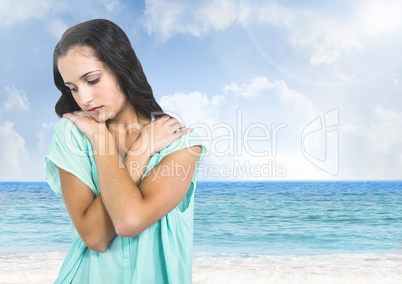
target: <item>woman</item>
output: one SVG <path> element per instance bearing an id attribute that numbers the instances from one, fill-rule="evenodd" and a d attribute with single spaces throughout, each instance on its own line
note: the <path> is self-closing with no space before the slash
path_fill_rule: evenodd
<path id="1" fill-rule="evenodd" d="M 175 119 L 161 114 L 162 110 L 155 100 L 154 96 L 127 36 L 118 26 L 108 20 L 91 20 L 77 25 L 67 30 L 55 48 L 53 63 L 55 84 L 62 94 L 56 105 L 56 112 L 61 118 L 56 125 L 50 153 L 46 158 L 46 173 L 47 181 L 54 191 L 62 196 L 71 219 L 73 243 L 63 263 L 56 283 L 191 283 L 194 190 L 196 186 L 195 173 L 204 149 L 191 132 Z"/>

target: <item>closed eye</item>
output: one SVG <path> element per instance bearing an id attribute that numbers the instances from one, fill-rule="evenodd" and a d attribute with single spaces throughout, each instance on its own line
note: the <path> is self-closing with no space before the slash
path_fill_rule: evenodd
<path id="1" fill-rule="evenodd" d="M 76 87 L 72 88 L 69 88 L 70 92 L 77 92 L 78 90 L 78 88 Z"/>
<path id="2" fill-rule="evenodd" d="M 88 84 L 93 85 L 99 82 L 100 78 L 101 77 L 99 77 L 95 79 L 90 81 L 87 81 Z"/>

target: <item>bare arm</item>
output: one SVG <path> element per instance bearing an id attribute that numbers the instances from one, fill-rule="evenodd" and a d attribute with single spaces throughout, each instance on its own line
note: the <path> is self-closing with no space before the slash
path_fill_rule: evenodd
<path id="1" fill-rule="evenodd" d="M 97 163 L 99 173 L 102 178 L 102 188 L 103 200 L 118 235 L 128 237 L 137 235 L 157 221 L 177 206 L 185 196 L 191 182 L 195 169 L 196 163 L 201 152 L 201 147 L 195 146 L 190 149 L 183 149 L 175 152 L 164 158 L 141 182 L 138 187 L 132 180 L 125 169 L 107 166 L 117 162 L 115 157 L 111 156 L 100 156 Z"/>
<path id="2" fill-rule="evenodd" d="M 146 178 L 139 183 L 144 167 L 139 170 L 133 170 L 130 166 L 134 161 L 136 165 L 145 165 L 153 151 L 144 151 L 135 155 L 126 156 L 126 164 L 129 168 L 121 165 L 119 157 L 115 151 L 111 151 L 95 156 L 104 204 L 110 216 L 117 234 L 124 237 L 134 236 L 153 224 L 169 212 L 179 204 L 186 194 L 193 176 L 198 159 L 201 152 L 201 147 L 197 146 L 190 149 L 183 149 L 175 152 L 164 158 L 150 173 Z M 170 134 L 159 131 L 154 135 L 162 135 L 151 140 L 147 137 L 142 137 L 141 144 L 150 146 L 149 141 L 155 140 L 159 143 L 165 139 L 170 139 L 170 143 L 185 133 L 176 132 L 178 125 L 174 122 L 171 126 L 163 128 Z M 114 147 L 114 140 L 109 132 L 105 135 L 91 135 L 91 141 L 95 150 L 110 149 Z M 172 121 L 164 119 L 159 122 L 168 124 Z M 160 149 L 160 145 L 154 145 L 156 150 Z"/>
<path id="3" fill-rule="evenodd" d="M 185 128 L 183 124 L 180 123 L 175 119 L 168 116 L 164 116 L 145 126 L 136 140 L 127 151 L 124 164 L 133 182 L 138 186 L 144 173 L 150 157 L 169 145 L 175 140 L 192 131 L 192 129 Z"/>
<path id="4" fill-rule="evenodd" d="M 62 190 L 62 194 L 67 210 L 74 225 L 84 243 L 91 249 L 95 251 L 102 252 L 106 249 L 108 245 L 115 235 L 113 224 L 103 204 L 101 194 L 95 197 L 91 189 L 74 175 L 62 169 L 59 169 Z"/>
<path id="5" fill-rule="evenodd" d="M 141 169 L 133 171 L 131 167 L 122 167 L 117 151 L 105 151 L 105 149 L 116 149 L 113 138 L 109 132 L 103 127 L 104 135 L 94 131 L 90 136 L 95 152 L 99 154 L 95 156 L 101 190 L 102 194 L 95 198 L 89 187 L 82 191 L 86 186 L 78 181 L 71 182 L 75 177 L 62 172 L 64 183 L 63 195 L 67 207 L 74 224 L 85 243 L 94 250 L 103 251 L 114 236 L 116 230 L 117 234 L 124 236 L 134 236 L 154 223 L 180 203 L 186 193 L 189 186 L 200 149 L 190 152 L 186 150 L 182 150 L 166 157 L 148 177 L 142 181 L 140 186 L 137 186 L 142 175 L 144 167 L 153 153 L 165 147 L 189 131 L 171 131 L 178 127 L 177 122 L 166 126 L 167 118 L 157 123 L 166 123 L 163 127 L 158 128 L 159 137 L 154 137 L 158 142 L 150 148 L 149 137 L 140 141 L 140 145 L 147 145 L 151 150 L 136 152 L 126 158 L 126 164 L 130 165 L 134 162 Z M 170 175 L 157 174 L 156 169 L 160 167 L 176 167 L 179 166 L 186 170 Z M 174 133 L 166 135 L 167 130 Z M 97 130 L 103 128 L 96 125 Z"/>

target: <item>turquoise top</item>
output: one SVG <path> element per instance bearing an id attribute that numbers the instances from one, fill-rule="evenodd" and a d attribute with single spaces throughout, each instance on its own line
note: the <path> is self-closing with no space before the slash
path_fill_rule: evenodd
<path id="1" fill-rule="evenodd" d="M 125 237 L 115 236 L 104 253 L 100 253 L 87 248 L 71 222 L 72 240 L 72 246 L 67 254 L 55 283 L 122 283 L 150 283 L 155 284 L 162 283 L 187 284 L 192 283 L 192 258 L 194 193 L 196 186 L 195 173 L 187 194 L 180 204 L 165 216 L 135 237 Z M 97 171 L 91 143 L 70 120 L 62 118 L 55 126 L 53 139 L 50 152 L 46 158 L 46 179 L 50 186 L 57 194 L 61 195 L 61 188 L 58 167 L 73 174 L 88 186 L 97 197 L 100 191 Z M 151 157 L 147 166 L 147 171 L 144 176 L 167 155 L 178 150 L 196 145 L 201 145 L 199 138 L 193 132 L 180 138 L 158 153 Z M 203 146 L 203 155 L 206 150 Z"/>

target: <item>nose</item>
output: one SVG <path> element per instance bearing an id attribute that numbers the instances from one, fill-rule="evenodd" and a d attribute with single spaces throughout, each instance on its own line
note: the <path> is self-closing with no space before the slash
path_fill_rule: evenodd
<path id="1" fill-rule="evenodd" d="M 85 87 L 81 87 L 81 89 L 79 91 L 79 95 L 78 97 L 81 103 L 85 105 L 86 105 L 93 101 L 94 97 L 91 88 Z"/>

